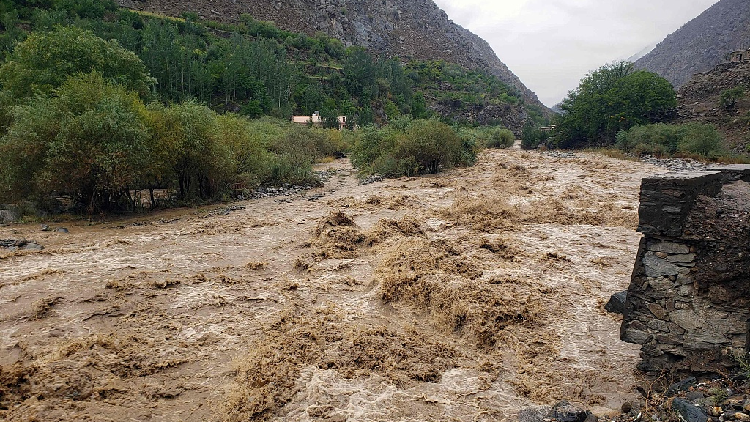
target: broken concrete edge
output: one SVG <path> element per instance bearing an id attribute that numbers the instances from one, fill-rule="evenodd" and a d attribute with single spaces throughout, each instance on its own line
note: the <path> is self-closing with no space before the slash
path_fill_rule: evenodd
<path id="1" fill-rule="evenodd" d="M 741 180 L 750 182 L 750 165 L 720 165 L 708 167 L 705 171 L 698 171 L 667 173 L 658 177 L 644 178 L 641 185 L 639 213 L 639 224 L 638 231 L 648 235 L 673 237 L 682 235 L 686 218 L 692 209 L 698 196 L 702 195 L 712 197 L 718 194 L 722 186 L 733 181 Z"/>
<path id="2" fill-rule="evenodd" d="M 639 210 L 639 229 L 643 234 L 627 294 L 620 336 L 623 341 L 642 345 L 640 369 L 645 372 L 719 373 L 737 365 L 735 355 L 747 353 L 748 335 L 748 319 L 750 315 L 750 254 L 750 213 L 748 185 L 736 182 L 750 182 L 750 165 L 713 166 L 707 171 L 665 174 L 659 177 L 643 179 L 641 190 L 641 204 Z M 738 189 L 742 192 L 737 198 L 732 197 Z"/>

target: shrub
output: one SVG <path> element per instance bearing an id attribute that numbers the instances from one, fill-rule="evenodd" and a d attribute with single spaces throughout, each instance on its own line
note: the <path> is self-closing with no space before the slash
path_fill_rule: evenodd
<path id="1" fill-rule="evenodd" d="M 660 123 L 651 125 L 633 127 L 629 130 L 619 132 L 616 138 L 616 146 L 624 151 L 639 155 L 648 154 L 658 156 L 680 155 L 685 156 L 697 156 L 708 159 L 714 159 L 726 153 L 722 137 L 713 126 L 699 123 L 691 123 L 679 125 L 665 124 Z"/>
<path id="2" fill-rule="evenodd" d="M 286 183 L 300 185 L 313 184 L 317 183 L 312 173 L 312 164 L 322 155 L 318 149 L 318 145 L 325 143 L 323 132 L 304 127 L 292 126 L 280 137 L 273 140 L 269 150 L 275 155 L 272 164 L 270 177 L 267 183 L 278 185 Z"/>
<path id="3" fill-rule="evenodd" d="M 511 130 L 499 127 L 496 127 L 488 129 L 489 135 L 486 145 L 487 148 L 507 148 L 512 147 L 515 140 L 515 136 Z"/>
<path id="4" fill-rule="evenodd" d="M 347 144 L 342 131 L 335 129 L 314 129 L 317 154 L 315 155 L 318 159 L 326 157 L 343 158 L 349 149 L 349 145 Z"/>
<path id="5" fill-rule="evenodd" d="M 432 173 L 459 165 L 472 165 L 476 157 L 476 149 L 473 141 L 458 135 L 451 127 L 435 120 L 417 120 L 413 121 L 401 121 L 403 127 L 388 127 L 381 129 L 370 127 L 363 128 L 359 133 L 352 149 L 352 162 L 366 173 L 378 173 L 388 177 Z"/>
<path id="6" fill-rule="evenodd" d="M 157 140 L 167 152 L 170 167 L 176 183 L 179 197 L 184 200 L 203 199 L 213 199 L 227 191 L 237 169 L 229 147 L 219 136 L 221 132 L 216 113 L 206 107 L 193 102 L 187 102 L 182 104 L 165 107 L 154 106 L 150 111 L 154 115 L 150 121 L 159 123 L 151 128 Z"/>
<path id="7" fill-rule="evenodd" d="M 660 123 L 657 124 L 634 127 L 627 131 L 621 131 L 617 134 L 615 146 L 619 149 L 639 155 L 647 154 L 661 157 L 662 156 L 674 155 L 677 151 L 682 137 L 680 126 Z"/>
<path id="8" fill-rule="evenodd" d="M 723 138 L 719 132 L 711 125 L 696 123 L 689 123 L 683 126 L 682 137 L 678 149 L 680 153 L 691 155 L 696 154 L 699 156 L 711 159 L 715 159 L 722 155 L 728 153 L 723 144 Z"/>
<path id="9" fill-rule="evenodd" d="M 534 149 L 540 146 L 546 144 L 550 137 L 549 132 L 544 131 L 540 129 L 530 125 L 526 125 L 523 129 L 522 133 L 521 144 L 521 148 L 527 150 Z"/>
<path id="10" fill-rule="evenodd" d="M 729 110 L 733 109 L 736 105 L 737 101 L 742 98 L 745 94 L 745 88 L 741 86 L 740 86 L 722 91 L 720 95 L 720 106 L 724 109 Z"/>
<path id="11" fill-rule="evenodd" d="M 273 155 L 264 147 L 264 140 L 260 137 L 254 135 L 254 127 L 248 119 L 234 114 L 217 115 L 216 126 L 216 138 L 229 149 L 236 172 L 236 181 L 245 189 L 253 189 L 265 182 L 270 178 Z"/>
<path id="12" fill-rule="evenodd" d="M 394 156 L 398 159 L 404 161 L 412 161 L 417 164 L 415 173 L 436 173 L 442 168 L 449 168 L 460 163 L 461 157 L 461 140 L 453 129 L 447 125 L 436 120 L 417 120 L 412 123 L 398 143 L 394 151 Z"/>

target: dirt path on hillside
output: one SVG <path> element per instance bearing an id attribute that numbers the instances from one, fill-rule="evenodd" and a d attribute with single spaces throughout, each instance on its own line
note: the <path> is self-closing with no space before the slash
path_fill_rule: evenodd
<path id="1" fill-rule="evenodd" d="M 360 186 L 347 160 L 325 165 L 330 177 L 324 187 L 299 196 L 267 198 L 195 210 L 179 210 L 90 225 L 82 222 L 67 226 L 69 233 L 41 232 L 38 225 L 0 226 L 0 239 L 29 239 L 46 247 L 42 252 L 11 252 L 0 248 L 0 419 L 12 421 L 217 421 L 264 420 L 291 421 L 412 421 L 433 420 L 470 421 L 511 420 L 525 407 L 566 399 L 608 414 L 633 397 L 638 348 L 619 341 L 619 320 L 601 309 L 610 295 L 627 287 L 639 238 L 635 230 L 640 178 L 663 171 L 652 166 L 587 154 L 557 155 L 513 150 L 484 152 L 476 166 L 435 176 L 397 179 Z"/>

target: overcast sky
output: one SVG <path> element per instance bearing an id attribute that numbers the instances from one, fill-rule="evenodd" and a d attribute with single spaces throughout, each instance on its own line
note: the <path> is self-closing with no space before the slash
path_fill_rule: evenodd
<path id="1" fill-rule="evenodd" d="M 566 96 L 588 72 L 613 61 L 629 58 L 644 49 L 654 45 L 717 2 L 719 0 L 434 0 L 453 21 L 477 34 L 488 42 L 502 61 L 548 106 L 553 106 Z"/>

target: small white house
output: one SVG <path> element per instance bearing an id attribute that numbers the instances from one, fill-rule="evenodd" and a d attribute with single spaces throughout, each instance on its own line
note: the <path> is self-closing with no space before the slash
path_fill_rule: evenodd
<path id="1" fill-rule="evenodd" d="M 323 119 L 320 115 L 320 113 L 316 111 L 312 116 L 292 116 L 292 123 L 295 123 L 305 125 L 310 125 L 318 127 L 323 127 Z M 339 131 L 346 127 L 347 121 L 347 116 L 338 116 L 338 121 Z"/>

